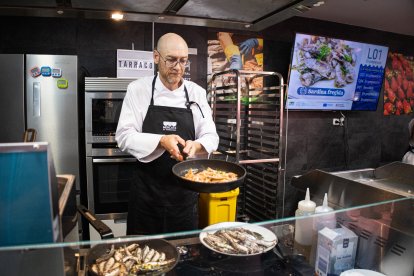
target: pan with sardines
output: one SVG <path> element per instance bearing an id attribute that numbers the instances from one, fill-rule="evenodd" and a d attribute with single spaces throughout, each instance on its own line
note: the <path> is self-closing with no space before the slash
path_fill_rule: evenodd
<path id="1" fill-rule="evenodd" d="M 213 193 L 230 191 L 237 188 L 242 185 L 246 175 L 246 170 L 241 165 L 223 160 L 205 159 L 192 159 L 180 162 L 173 166 L 172 171 L 176 178 L 179 184 L 183 186 L 184 188 L 203 193 Z"/>
<path id="2" fill-rule="evenodd" d="M 257 255 L 271 250 L 277 243 L 277 238 L 273 232 L 266 228 L 257 225 L 239 222 L 224 222 L 216 224 L 207 227 L 201 232 L 199 237 L 202 244 L 208 248 L 216 252 L 227 255 L 238 256 L 248 256 Z"/>
<path id="3" fill-rule="evenodd" d="M 109 244 L 99 244 L 90 249 L 88 256 L 88 269 L 91 275 L 102 276 L 116 276 L 139 275 L 160 275 L 169 271 L 177 264 L 179 258 L 179 254 L 176 248 L 166 240 L 158 239 L 156 240 L 148 240 L 136 242 Z"/>

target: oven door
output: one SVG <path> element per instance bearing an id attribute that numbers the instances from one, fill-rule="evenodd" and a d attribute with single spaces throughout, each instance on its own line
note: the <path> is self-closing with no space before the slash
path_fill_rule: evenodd
<path id="1" fill-rule="evenodd" d="M 94 212 L 99 219 L 126 219 L 127 212 L 128 208 L 129 190 L 134 177 L 134 172 L 137 167 L 137 159 L 132 157 L 87 157 L 87 175 L 88 201 L 89 209 Z"/>
<path id="2" fill-rule="evenodd" d="M 124 97 L 125 97 L 125 92 L 100 92 L 90 93 L 85 93 L 85 120 L 86 142 L 91 143 L 115 142 L 114 138 L 120 114 Z"/>

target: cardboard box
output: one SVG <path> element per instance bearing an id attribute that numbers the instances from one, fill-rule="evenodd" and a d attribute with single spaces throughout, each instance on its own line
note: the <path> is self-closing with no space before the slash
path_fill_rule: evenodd
<path id="1" fill-rule="evenodd" d="M 315 271 L 318 276 L 335 276 L 340 275 L 341 272 L 354 268 L 357 248 L 358 238 L 354 232 L 345 227 L 330 229 L 326 227 L 318 232 L 318 236 L 317 257 L 315 263 Z"/>

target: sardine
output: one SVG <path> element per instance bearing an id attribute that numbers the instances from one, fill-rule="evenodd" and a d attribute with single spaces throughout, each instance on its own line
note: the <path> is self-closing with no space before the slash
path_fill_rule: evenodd
<path id="1" fill-rule="evenodd" d="M 103 272 L 106 272 L 110 270 L 115 263 L 115 260 L 112 256 L 105 264 Z"/>
<path id="2" fill-rule="evenodd" d="M 166 257 L 165 253 L 163 252 L 162 251 L 159 258 L 159 262 L 161 262 L 165 261 Z"/>
<path id="3" fill-rule="evenodd" d="M 148 253 L 145 257 L 144 259 L 144 263 L 150 262 L 150 261 L 154 255 L 155 254 L 155 250 L 154 249 L 150 249 Z"/>
<path id="4" fill-rule="evenodd" d="M 155 262 L 159 261 L 159 259 L 161 255 L 158 251 L 155 251 L 155 253 L 151 260 L 149 261 L 151 262 Z"/>
<path id="5" fill-rule="evenodd" d="M 114 256 L 115 260 L 119 262 L 123 258 L 123 254 L 118 250 L 116 250 L 114 254 Z"/>
<path id="6" fill-rule="evenodd" d="M 141 259 L 143 263 L 144 261 L 146 257 L 146 256 L 150 250 L 148 246 L 146 245 L 142 251 L 142 255 Z"/>
<path id="7" fill-rule="evenodd" d="M 131 252 L 132 252 L 139 247 L 139 244 L 135 243 L 132 244 L 128 246 L 127 247 L 128 251 Z"/>

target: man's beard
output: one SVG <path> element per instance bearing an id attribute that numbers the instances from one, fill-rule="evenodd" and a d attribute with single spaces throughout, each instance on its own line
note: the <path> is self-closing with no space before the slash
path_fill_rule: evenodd
<path id="1" fill-rule="evenodd" d="M 167 82 L 171 84 L 173 84 L 177 83 L 177 78 L 179 83 L 180 82 L 182 77 L 182 76 L 178 74 L 173 74 L 175 75 L 170 76 L 172 75 L 167 75 Z"/>

